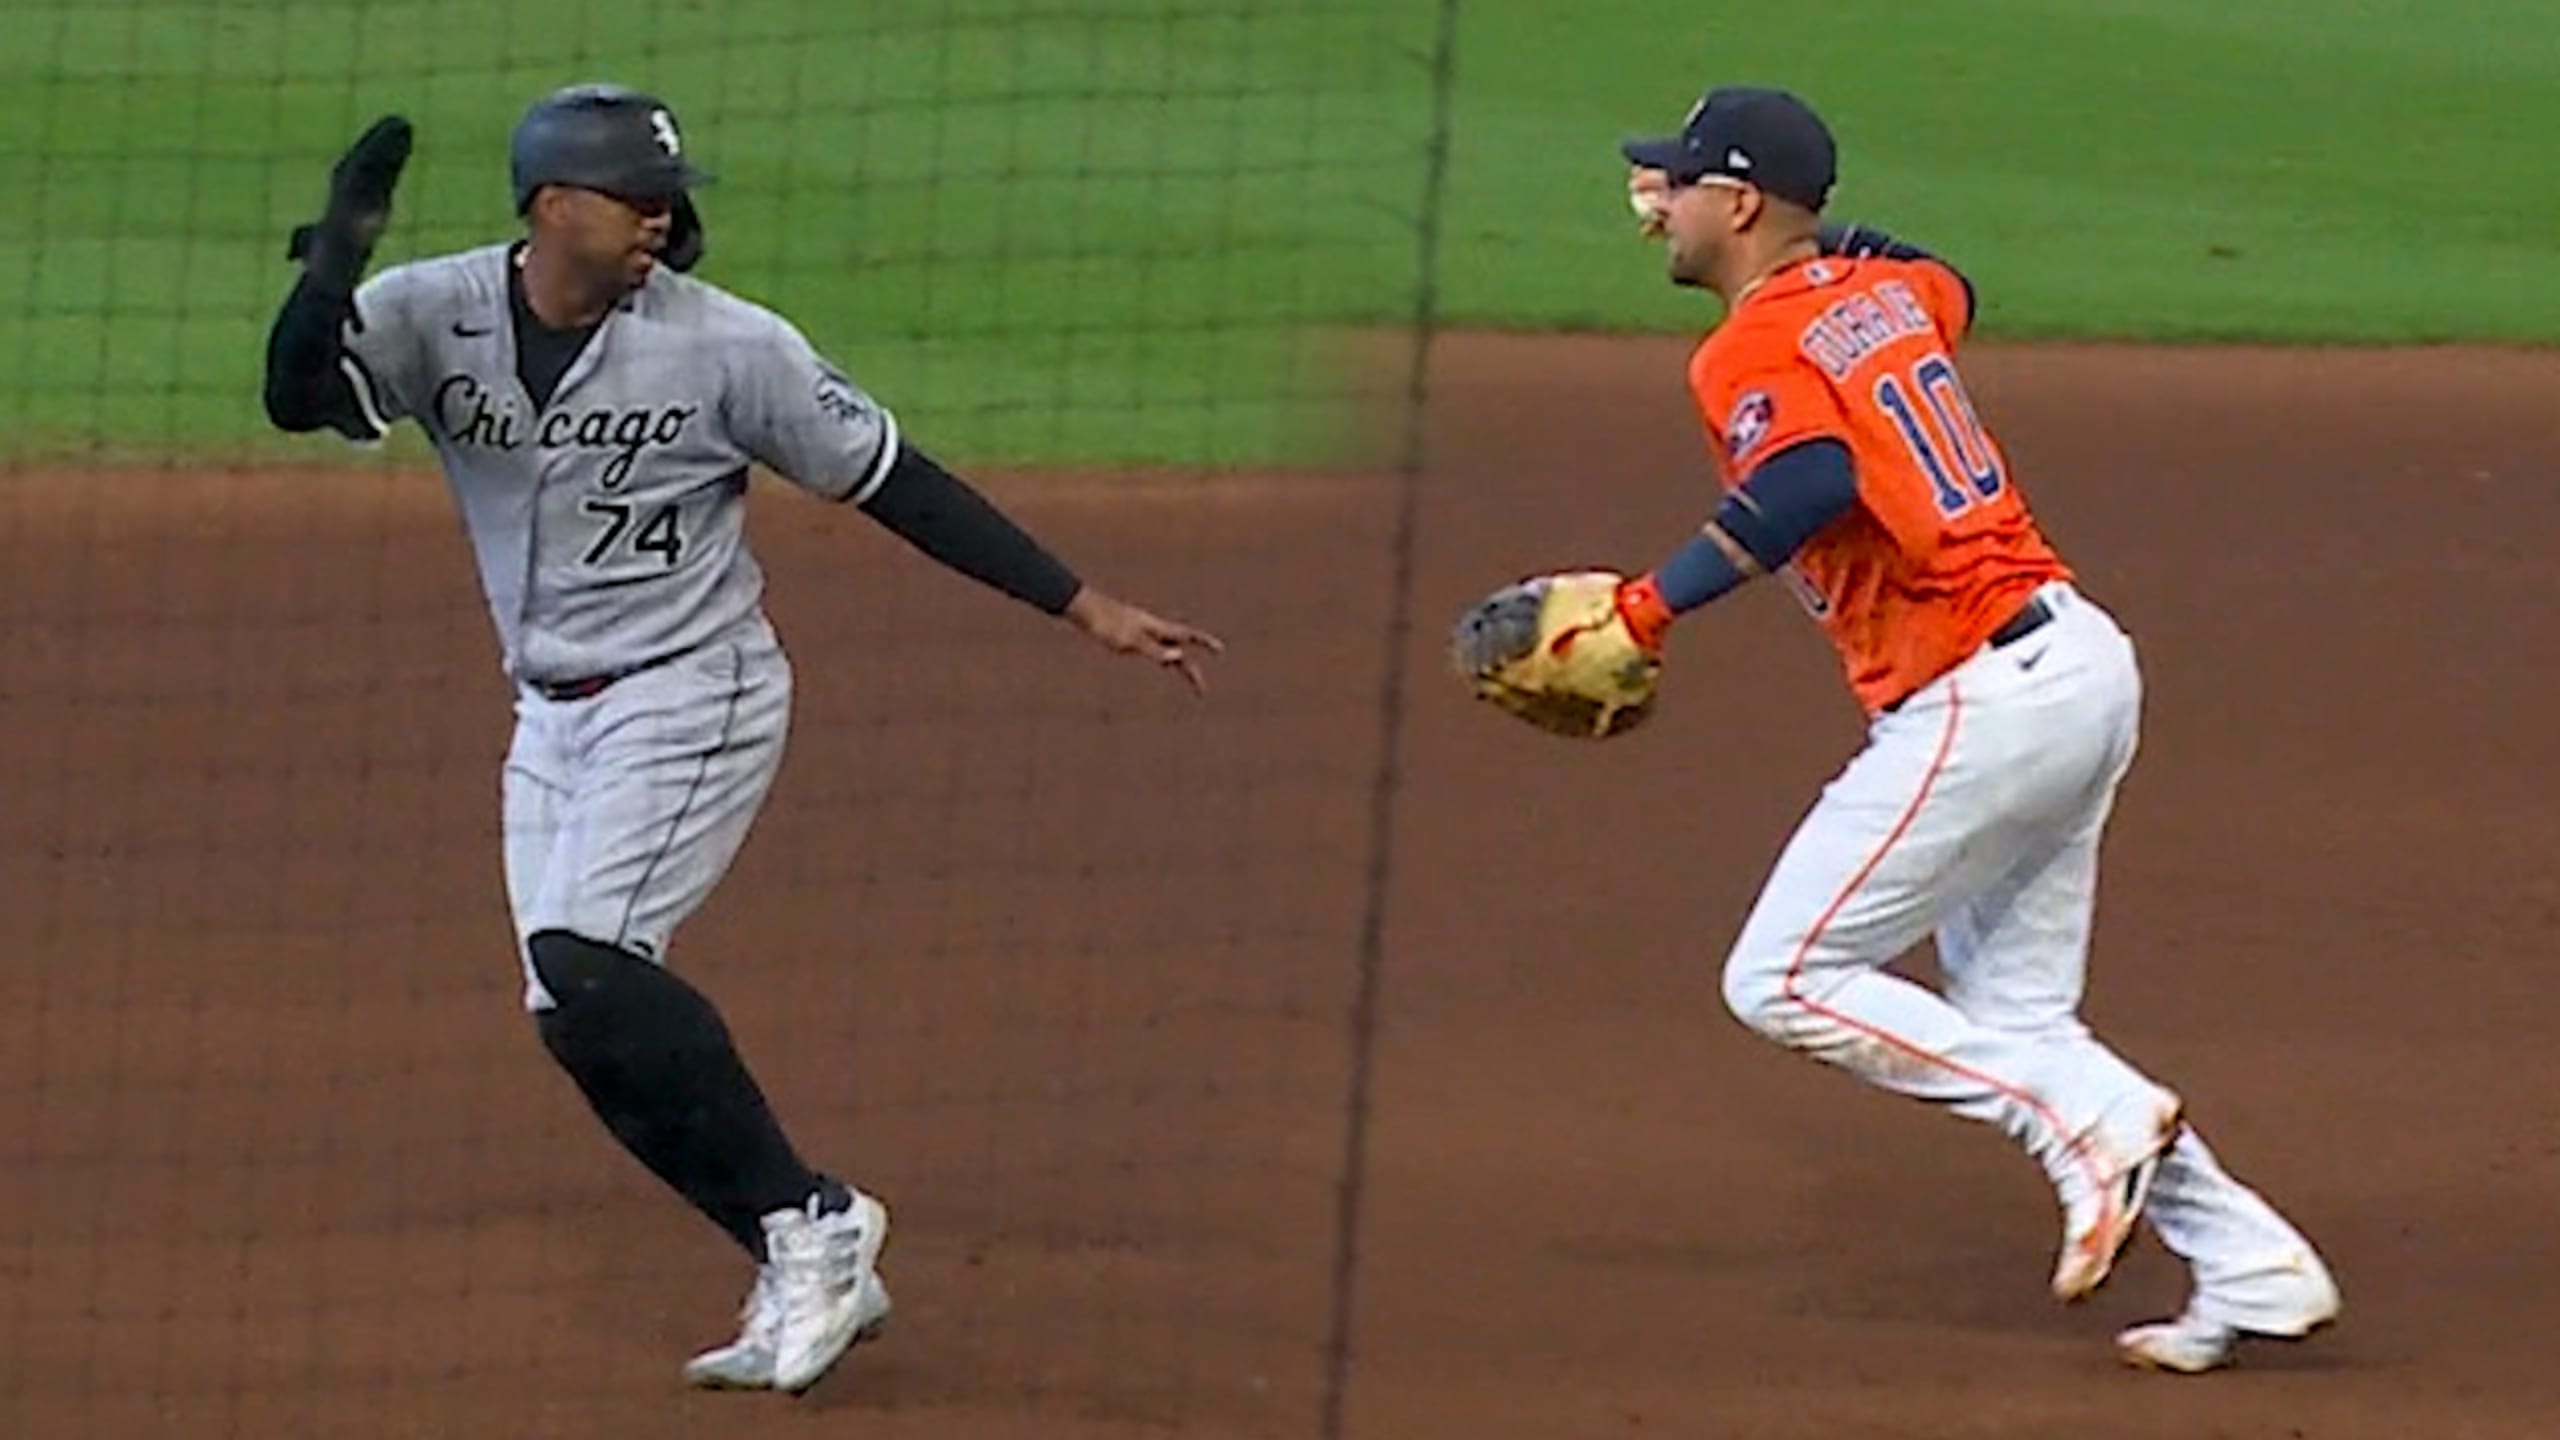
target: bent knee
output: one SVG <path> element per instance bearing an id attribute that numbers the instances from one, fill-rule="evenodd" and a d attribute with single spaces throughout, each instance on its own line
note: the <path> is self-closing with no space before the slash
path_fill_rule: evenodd
<path id="1" fill-rule="evenodd" d="M 662 964 L 646 952 L 611 944 L 565 928 L 546 928 L 525 938 L 520 953 L 526 983 L 523 996 L 524 1009 L 539 1022 L 568 1010 L 599 1014 L 625 1007 L 634 995 L 645 995 L 675 983 Z"/>
<path id="2" fill-rule="evenodd" d="M 1738 949 L 1728 956 L 1722 972 L 1721 992 L 1726 1009 L 1746 1027 L 1769 1038 L 1785 1042 L 1790 1015 L 1800 1012 L 1789 987 L 1789 968 L 1784 961 L 1753 950 Z"/>
<path id="3" fill-rule="evenodd" d="M 563 928 L 538 930 L 525 941 L 525 950 L 532 977 L 556 1004 L 564 1005 L 597 993 L 614 989 L 636 967 L 653 969 L 646 957 Z"/>

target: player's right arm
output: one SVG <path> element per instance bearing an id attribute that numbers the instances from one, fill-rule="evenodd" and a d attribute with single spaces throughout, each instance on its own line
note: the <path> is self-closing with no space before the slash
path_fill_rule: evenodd
<path id="1" fill-rule="evenodd" d="M 413 412 L 408 399 L 422 362 L 421 331 L 412 319 L 413 271 L 396 270 L 371 280 L 350 296 L 333 294 L 304 277 L 289 295 L 269 334 L 264 392 L 267 414 L 276 428 L 295 433 L 331 429 L 353 441 L 368 443 L 384 438 L 393 423 Z"/>
<path id="2" fill-rule="evenodd" d="M 1803 360 L 1789 351 L 1767 355 L 1732 370 L 1708 369 L 1703 355 L 1692 367 L 1691 386 L 1705 422 L 1722 450 L 1731 485 L 1710 518 L 1655 569 L 1620 586 L 1619 611 L 1639 644 L 1657 650 L 1674 620 L 1783 565 L 1803 546 L 1861 504 L 1858 473 L 1836 397 Z"/>
<path id="3" fill-rule="evenodd" d="M 395 115 L 376 122 L 335 164 L 323 216 L 294 232 L 287 254 L 304 267 L 270 330 L 263 397 L 270 422 L 289 433 L 331 428 L 355 441 L 377 441 L 405 411 L 404 382 L 419 349 L 407 302 L 408 292 L 397 273 L 356 288 L 390 213 L 392 194 L 411 147 L 410 125 Z"/>
<path id="4" fill-rule="evenodd" d="M 1857 507 L 1861 498 L 1854 458 L 1846 445 L 1834 437 L 1816 436 L 1781 447 L 1756 466 L 1746 480 L 1725 497 L 1709 520 L 1655 569 L 1622 585 L 1618 604 L 1632 634 L 1648 649 L 1660 649 L 1663 635 L 1678 617 L 1709 603 L 1755 577 L 1775 572 L 1809 541 Z"/>

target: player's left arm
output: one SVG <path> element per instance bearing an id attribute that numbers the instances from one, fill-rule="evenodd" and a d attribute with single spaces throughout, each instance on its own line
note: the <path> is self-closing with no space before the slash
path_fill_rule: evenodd
<path id="1" fill-rule="evenodd" d="M 1047 614 L 1056 615 L 1115 652 L 1148 658 L 1178 672 L 1197 690 L 1205 687 L 1198 656 L 1223 649 L 1214 635 L 1119 599 L 1086 582 L 989 499 L 906 438 L 891 415 L 839 369 L 823 359 L 794 327 L 776 316 L 730 407 L 731 421 L 749 452 L 789 480 L 822 495 L 848 502 L 933 560 Z"/>
<path id="2" fill-rule="evenodd" d="M 861 506 L 865 513 L 903 540 L 945 566 L 1070 623 L 1114 652 L 1149 658 L 1178 671 L 1196 691 L 1206 686 L 1196 652 L 1220 653 L 1224 646 L 1215 636 L 1190 624 L 1160 616 L 1109 594 L 1085 582 L 984 495 L 913 444 L 903 440 L 883 483 Z"/>
<path id="3" fill-rule="evenodd" d="M 1836 438 L 1820 436 L 1798 440 L 1760 461 L 1739 487 L 1728 494 L 1702 528 L 1655 569 L 1620 586 L 1619 609 L 1637 643 L 1658 650 L 1666 631 L 1680 617 L 1783 565 L 1807 542 L 1857 506 L 1859 498 L 1854 462 L 1847 446 Z"/>
<path id="4" fill-rule="evenodd" d="M 1940 256 L 1871 225 L 1828 221 L 1817 231 L 1817 241 L 1822 254 L 1858 258 L 1876 257 L 1929 264 L 1953 282 L 1953 292 L 1943 298 L 1955 316 L 1953 335 L 1960 340 L 1972 327 L 1978 299 L 1974 284 L 1962 271 Z"/>

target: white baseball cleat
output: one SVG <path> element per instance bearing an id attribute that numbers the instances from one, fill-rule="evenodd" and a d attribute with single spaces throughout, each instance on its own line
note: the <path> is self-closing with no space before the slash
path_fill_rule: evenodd
<path id="1" fill-rule="evenodd" d="M 695 1356 L 683 1369 L 687 1383 L 699 1389 L 758 1390 L 774 1388 L 781 1312 L 770 1278 L 770 1267 L 759 1267 L 758 1278 L 743 1312 L 744 1326 L 738 1340 Z M 853 1341 L 857 1344 L 875 1338 L 884 1331 L 892 1305 L 887 1289 L 875 1274 L 867 1283 L 868 1296 L 863 1305 L 872 1317 L 859 1327 Z"/>
<path id="2" fill-rule="evenodd" d="M 2097 1152 L 2105 1169 L 2091 1189 L 2065 1201 L 2062 1241 L 2052 1279 L 2053 1294 L 2068 1304 L 2092 1295 L 2110 1276 L 2115 1263 L 2134 1235 L 2164 1152 L 2179 1132 L 2181 1107 L 2173 1095 L 2156 1113 L 2147 1130 L 2137 1140 L 2108 1149 L 2094 1130 L 2083 1142 Z"/>
<path id="3" fill-rule="evenodd" d="M 772 1388 L 793 1393 L 805 1390 L 827 1372 L 850 1346 L 881 1331 L 893 1307 L 876 1268 L 889 1231 L 887 1209 L 880 1201 L 858 1190 L 841 1191 L 849 1203 L 830 1211 L 831 1187 L 812 1195 L 806 1206 L 762 1216 L 776 1317 L 772 1332 Z"/>
<path id="4" fill-rule="evenodd" d="M 684 1368 L 684 1379 L 693 1387 L 717 1389 L 764 1389 L 772 1387 L 776 1346 L 781 1323 L 781 1312 L 771 1264 L 758 1265 L 755 1280 L 741 1312 L 742 1328 L 737 1340 L 695 1356 Z"/>
<path id="5" fill-rule="evenodd" d="M 2115 1338 L 2120 1359 L 2137 1368 L 2180 1374 L 2202 1374 L 2231 1364 L 2243 1339 L 2298 1340 L 2333 1322 L 2342 1310 L 2342 1298 L 2332 1276 L 2317 1258 L 2307 1253 L 2292 1258 L 2288 1273 L 2272 1281 L 2282 1288 L 2278 1299 L 2251 1304 L 2244 1324 L 2198 1314 L 2198 1301 L 2191 1301 L 2186 1311 L 2172 1319 L 2128 1328 Z"/>
<path id="6" fill-rule="evenodd" d="M 742 1328 L 737 1340 L 695 1356 L 683 1369 L 686 1382 L 698 1388 L 748 1390 L 780 1388 L 777 1380 L 788 1312 L 783 1268 L 770 1260 L 761 1266 L 741 1312 Z M 866 1203 L 879 1217 L 866 1252 L 858 1241 L 855 1250 L 869 1257 L 853 1304 L 824 1312 L 850 1314 L 853 1326 L 850 1339 L 836 1345 L 800 1385 L 811 1384 L 844 1349 L 880 1334 L 892 1308 L 888 1290 L 873 1267 L 886 1234 L 885 1210 L 877 1201 L 856 1192 L 822 1192 L 810 1202 L 822 1208 L 834 1193 L 849 1193 L 853 1198 L 843 1210 L 822 1213 L 813 1220 L 805 1208 L 779 1212 L 764 1218 L 769 1254 L 778 1254 L 774 1239 L 775 1227 L 810 1228 L 829 1222 L 839 1231 L 864 1223 L 856 1214 Z M 830 1333 L 823 1327 L 815 1331 L 825 1343 Z"/>

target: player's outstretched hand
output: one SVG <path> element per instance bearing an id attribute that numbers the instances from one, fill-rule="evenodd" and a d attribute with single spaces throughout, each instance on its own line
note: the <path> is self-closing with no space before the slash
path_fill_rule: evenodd
<path id="1" fill-rule="evenodd" d="M 1066 608 L 1065 618 L 1102 645 L 1118 653 L 1148 658 L 1179 673 L 1197 694 L 1205 692 L 1206 684 L 1198 657 L 1223 653 L 1223 643 L 1212 635 L 1189 624 L 1164 618 L 1086 585 Z"/>

